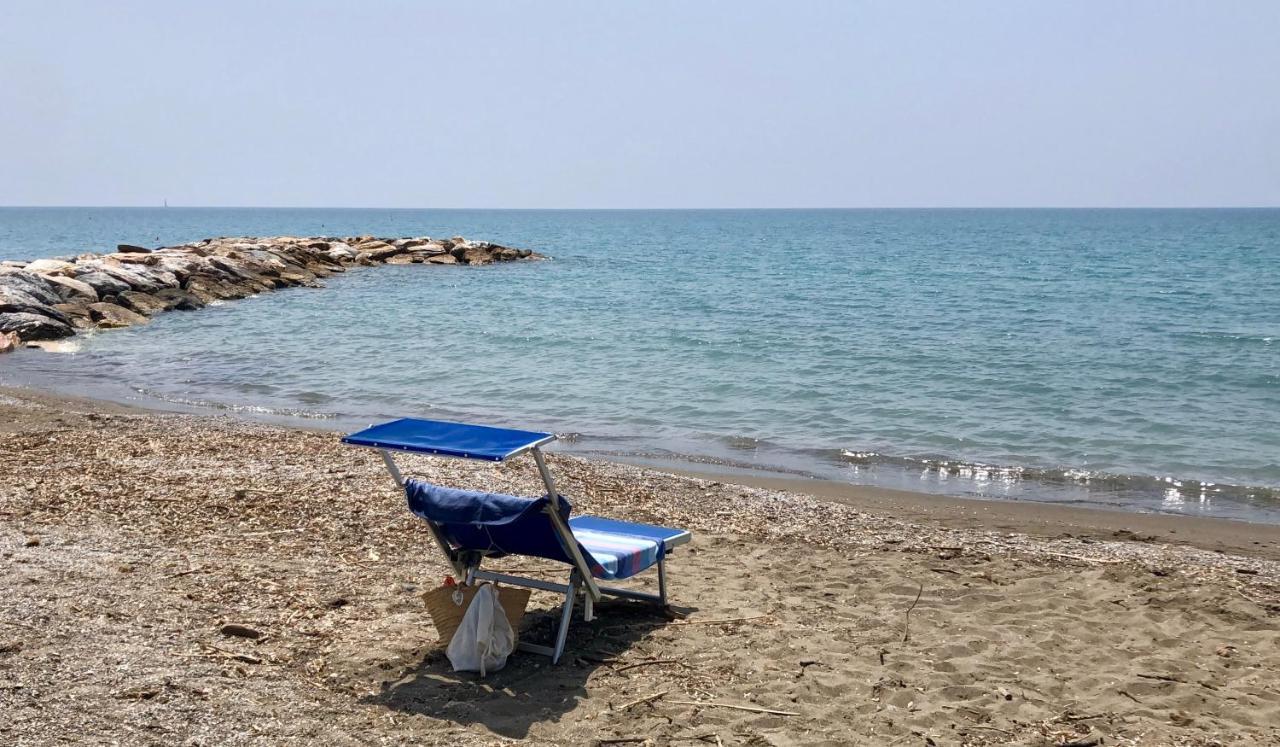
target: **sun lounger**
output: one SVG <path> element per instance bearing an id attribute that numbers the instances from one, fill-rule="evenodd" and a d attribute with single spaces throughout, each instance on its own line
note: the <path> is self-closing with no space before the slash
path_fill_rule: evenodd
<path id="1" fill-rule="evenodd" d="M 521 642 L 519 648 L 550 656 L 555 663 L 561 658 L 577 597 L 583 595 L 585 621 L 594 618 L 594 605 L 603 594 L 667 605 L 665 560 L 674 548 L 691 541 L 689 531 L 588 516 L 573 516 L 571 503 L 559 494 L 540 447 L 556 439 L 553 434 L 408 418 L 374 426 L 344 438 L 343 443 L 377 449 L 395 482 L 404 489 L 410 510 L 428 524 L 436 543 L 457 573 L 468 581 L 486 580 L 565 594 L 554 647 Z M 394 459 L 394 450 L 448 457 L 501 462 L 529 452 L 548 491 L 545 496 L 531 498 L 448 488 L 404 477 Z M 567 584 L 483 570 L 483 559 L 519 554 L 562 562 L 570 566 Z M 656 565 L 658 577 L 658 594 L 598 585 L 597 580 L 627 579 Z"/>

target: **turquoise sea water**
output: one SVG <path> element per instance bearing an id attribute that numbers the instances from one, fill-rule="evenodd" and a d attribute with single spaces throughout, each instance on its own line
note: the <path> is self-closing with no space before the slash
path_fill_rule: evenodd
<path id="1" fill-rule="evenodd" d="M 143 327 L 78 338 L 79 352 L 64 356 L 25 351 L 0 359 L 0 380 L 105 396 L 153 398 L 192 406 L 324 419 L 341 428 L 395 415 L 467 418 L 574 433 L 567 448 L 647 459 L 679 457 L 955 495 L 1061 501 L 1280 521 L 1280 210 L 437 211 L 433 210 L 29 209 L 0 209 L 0 259 L 18 259 L 112 249 L 117 242 L 157 245 L 220 235 L 463 235 L 545 252 L 553 261 L 481 268 L 385 266 L 333 277 L 325 290 L 293 289 L 195 312 L 165 314 Z"/>

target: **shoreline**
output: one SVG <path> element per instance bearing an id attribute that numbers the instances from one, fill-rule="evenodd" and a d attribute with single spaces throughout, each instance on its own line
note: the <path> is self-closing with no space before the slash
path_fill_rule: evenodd
<path id="1" fill-rule="evenodd" d="M 728 475 L 702 470 L 654 467 L 673 474 L 792 493 L 842 504 L 870 514 L 890 515 L 903 520 L 934 524 L 947 528 L 1020 533 L 1045 537 L 1072 537 L 1098 541 L 1121 539 L 1182 545 L 1221 552 L 1280 560 L 1280 529 L 1278 525 L 1231 519 L 1129 511 L 1118 509 L 1083 507 L 1045 502 L 954 497 L 800 477 L 771 477 L 760 475 Z"/>
<path id="2" fill-rule="evenodd" d="M 527 422 L 565 434 L 557 447 L 568 453 L 671 471 L 710 475 L 733 482 L 758 477 L 786 478 L 829 494 L 824 484 L 845 485 L 892 494 L 900 492 L 1001 505 L 1031 503 L 1122 512 L 1126 514 L 1212 519 L 1280 526 L 1280 489 L 1229 484 L 1215 485 L 1137 474 L 1125 476 L 1102 473 L 1059 479 L 1055 476 L 1072 472 L 1066 468 L 997 467 L 954 460 L 885 457 L 879 461 L 854 464 L 818 450 L 768 444 L 755 447 L 745 456 L 731 444 L 732 437 L 680 433 L 650 438 L 606 429 L 603 435 L 574 432 L 574 424 L 543 422 L 531 415 Z M 58 395 L 81 396 L 155 411 L 244 417 L 291 427 L 318 427 L 334 430 L 359 428 L 406 413 L 387 409 L 316 405 L 277 400 L 262 401 L 251 394 L 221 392 L 225 401 L 201 399 L 198 394 L 157 390 L 128 378 L 94 379 L 97 353 L 81 353 L 74 339 L 66 350 L 55 350 L 62 342 L 42 343 L 43 350 L 18 350 L 11 371 L 0 367 L 0 388 L 34 389 Z M 439 419 L 484 423 L 484 417 L 462 409 L 426 410 Z"/>
<path id="3" fill-rule="evenodd" d="M 1129 511 L 1121 509 L 1073 506 L 1048 502 L 967 498 L 785 475 L 773 476 L 742 471 L 682 466 L 674 462 L 638 462 L 617 458 L 569 453 L 575 458 L 612 465 L 623 465 L 720 484 L 735 485 L 786 493 L 846 506 L 868 514 L 929 524 L 948 529 L 1017 533 L 1046 538 L 1074 537 L 1085 541 L 1133 540 L 1191 547 L 1222 553 L 1280 561 L 1280 525 L 1221 518 Z M 61 409 L 69 405 L 102 414 L 172 414 L 192 417 L 264 423 L 291 430 L 341 434 L 341 429 L 325 426 L 322 420 L 312 423 L 272 418 L 258 418 L 241 412 L 205 413 L 196 408 L 149 406 L 59 393 L 24 387 L 0 386 L 0 397 L 7 395 Z M 563 455 L 553 445 L 549 453 Z M 0 420 L 0 434 L 7 428 Z"/>

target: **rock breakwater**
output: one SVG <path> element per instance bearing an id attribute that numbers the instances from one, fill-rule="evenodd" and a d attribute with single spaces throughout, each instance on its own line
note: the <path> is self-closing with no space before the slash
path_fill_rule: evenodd
<path id="1" fill-rule="evenodd" d="M 226 237 L 155 249 L 121 244 L 113 254 L 87 254 L 22 262 L 0 262 L 0 353 L 28 344 L 71 336 L 82 330 L 125 327 L 146 322 L 150 316 L 169 310 L 196 310 L 216 301 L 239 299 L 266 291 L 296 286 L 321 287 L 323 278 L 356 267 L 383 264 L 472 265 L 545 258 L 529 250 L 461 238 L 287 237 Z"/>

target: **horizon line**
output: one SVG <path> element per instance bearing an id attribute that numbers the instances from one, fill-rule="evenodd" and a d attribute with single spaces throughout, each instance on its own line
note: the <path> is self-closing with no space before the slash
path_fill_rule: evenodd
<path id="1" fill-rule="evenodd" d="M 408 211 L 453 210 L 460 211 L 589 212 L 726 211 L 793 211 L 958 210 L 1268 210 L 1280 208 L 1280 203 L 1269 205 L 1264 204 L 1244 205 L 1147 205 L 1125 206 L 1090 205 L 1038 205 L 972 206 L 961 205 L 915 206 L 888 205 L 880 206 L 700 207 L 478 207 L 432 206 L 411 207 L 399 206 L 339 206 L 283 205 L 249 206 L 243 205 L 73 205 L 69 204 L 25 205 L 0 205 L 0 209 L 141 209 L 270 210 L 383 210 Z"/>

